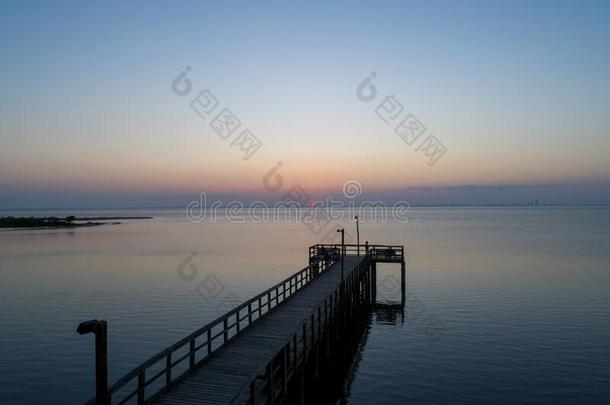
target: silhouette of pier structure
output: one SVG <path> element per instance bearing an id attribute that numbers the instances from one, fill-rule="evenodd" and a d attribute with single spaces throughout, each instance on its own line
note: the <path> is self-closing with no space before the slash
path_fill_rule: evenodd
<path id="1" fill-rule="evenodd" d="M 346 356 L 345 347 L 359 335 L 358 330 L 376 303 L 377 263 L 397 263 L 401 265 L 401 307 L 405 306 L 405 260 L 404 247 L 397 245 L 370 245 L 319 244 L 309 247 L 309 265 L 291 276 L 238 306 L 155 355 L 109 386 L 107 382 L 106 337 L 106 321 L 88 321 L 79 326 L 78 333 L 94 333 L 96 337 L 96 396 L 87 403 L 93 404 L 146 404 L 257 404 L 304 403 L 308 390 L 330 365 Z"/>

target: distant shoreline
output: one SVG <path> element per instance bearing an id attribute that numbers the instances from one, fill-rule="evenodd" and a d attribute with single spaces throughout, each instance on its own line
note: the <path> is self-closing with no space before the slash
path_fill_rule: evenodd
<path id="1" fill-rule="evenodd" d="M 434 204 L 419 203 L 407 200 L 413 208 L 606 208 L 610 207 L 610 203 L 576 203 L 570 204 L 541 202 L 537 204 L 517 203 L 490 203 L 470 204 L 456 203 Z M 138 210 L 139 211 L 174 210 L 185 210 L 186 206 L 163 206 L 161 207 L 88 207 L 42 208 L 40 207 L 30 208 L 15 207 L 11 208 L 0 208 L 0 212 L 70 212 L 91 211 L 114 212 Z M 147 219 L 152 217 L 136 216 L 138 217 L 125 217 L 125 219 Z M 385 204 L 394 204 L 396 200 L 388 200 L 378 199 Z M 242 202 L 245 208 L 254 201 L 247 200 Z M 224 208 L 231 207 L 227 203 L 214 208 Z M 267 204 L 271 205 L 278 201 L 266 201 Z M 124 219 L 123 217 L 102 217 L 107 219 L 114 218 Z M 312 208 L 308 206 L 297 207 L 300 208 Z M 96 216 L 91 218 L 98 218 Z"/>
<path id="2" fill-rule="evenodd" d="M 112 216 L 108 217 L 100 216 L 96 216 L 94 217 L 76 217 L 75 220 L 80 221 L 106 220 L 123 220 L 138 219 L 136 220 L 145 219 L 151 219 L 155 217 L 145 216 Z"/>
<path id="3" fill-rule="evenodd" d="M 411 208 L 610 208 L 610 204 L 607 203 L 599 204 L 588 203 L 584 204 L 562 204 L 540 203 L 538 205 L 516 204 L 427 204 L 418 204 L 411 201 Z M 50 212 L 59 211 L 63 212 L 70 211 L 110 211 L 133 210 L 185 210 L 184 206 L 176 207 L 138 207 L 106 208 L 101 207 L 93 208 L 0 208 L 0 212 Z M 92 219 L 103 218 L 108 220 L 113 219 L 149 219 L 154 217 L 137 216 L 135 217 L 99 217 L 81 217 L 84 219 Z M 229 207 L 227 205 L 215 207 L 220 209 Z M 307 209 L 312 207 L 303 206 L 305 207 L 297 207 Z M 392 202 L 386 202 L 388 205 Z"/>
<path id="4" fill-rule="evenodd" d="M 104 225 L 118 225 L 122 222 L 91 222 L 95 221 L 128 220 L 133 219 L 139 220 L 144 219 L 152 219 L 153 217 L 140 216 L 136 217 L 119 216 L 111 217 L 105 217 L 101 216 L 93 217 L 78 217 L 74 216 L 58 217 L 49 216 L 43 217 L 17 217 L 9 216 L 0 218 L 0 228 L 27 229 L 51 229 L 66 228 L 89 227 Z"/>

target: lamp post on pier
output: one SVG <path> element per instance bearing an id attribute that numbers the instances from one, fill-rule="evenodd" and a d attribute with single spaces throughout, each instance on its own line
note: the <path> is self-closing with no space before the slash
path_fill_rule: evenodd
<path id="1" fill-rule="evenodd" d="M 357 215 L 356 214 L 355 218 L 357 233 L 357 255 L 360 256 L 359 239 L 359 216 Z"/>
<path id="2" fill-rule="evenodd" d="M 345 251 L 344 232 L 344 228 L 341 228 L 336 231 L 341 233 L 341 287 L 343 286 L 344 274 L 344 259 Z"/>

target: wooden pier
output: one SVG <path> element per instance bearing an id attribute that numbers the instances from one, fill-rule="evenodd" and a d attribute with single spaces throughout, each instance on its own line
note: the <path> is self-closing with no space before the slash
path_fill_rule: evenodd
<path id="1" fill-rule="evenodd" d="M 302 403 L 306 396 L 307 382 L 317 377 L 323 368 L 339 355 L 352 330 L 376 301 L 376 263 L 401 263 L 401 306 L 405 304 L 405 258 L 403 246 L 367 245 L 314 245 L 309 248 L 309 263 L 307 267 L 230 311 L 144 362 L 109 387 L 104 387 L 106 370 L 97 370 L 97 396 L 87 403 L 104 404 L 144 403 L 167 404 L 275 404 L 290 398 L 290 403 Z M 106 321 L 96 321 L 103 324 L 103 335 L 98 336 L 105 342 Z M 104 354 L 95 353 L 105 368 L 105 347 Z"/>

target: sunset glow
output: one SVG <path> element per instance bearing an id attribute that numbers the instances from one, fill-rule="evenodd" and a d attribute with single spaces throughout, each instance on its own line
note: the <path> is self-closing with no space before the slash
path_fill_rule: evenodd
<path id="1" fill-rule="evenodd" d="M 150 3 L 145 14 L 125 4 L 101 11 L 92 6 L 62 7 L 63 25 L 48 17 L 59 11 L 54 6 L 42 4 L 26 16 L 18 6 L 2 5 L 1 34 L 15 39 L 0 45 L 4 56 L 1 71 L 3 95 L 0 105 L 0 195 L 5 209 L 15 204 L 37 207 L 43 195 L 48 205 L 69 191 L 94 197 L 108 191 L 121 195 L 138 195 L 152 205 L 180 204 L 201 191 L 272 199 L 262 186 L 262 177 L 279 161 L 286 184 L 298 184 L 315 194 L 335 193 L 347 179 L 358 179 L 370 193 L 398 193 L 412 187 L 578 184 L 598 183 L 601 194 L 590 202 L 608 201 L 604 192 L 610 180 L 609 95 L 610 48 L 606 4 L 582 7 L 575 15 L 566 7 L 530 7 L 529 19 L 512 18 L 521 12 L 518 5 L 491 8 L 482 2 L 473 16 L 451 2 L 433 10 L 412 5 L 407 13 L 387 13 L 372 5 L 359 8 L 319 5 L 317 10 L 280 3 L 263 7 L 245 6 L 231 10 L 231 25 L 213 17 L 227 12 L 221 5 L 190 4 L 181 7 Z M 242 123 L 234 137 L 224 140 L 209 126 L 214 117 L 201 118 L 189 104 L 207 88 L 223 108 L 228 108 Z M 378 113 L 380 104 L 391 95 L 405 108 L 401 117 L 412 114 L 426 127 L 425 135 L 410 146 L 394 132 L 399 119 L 387 125 Z M 261 141 L 262 147 L 246 161 L 232 141 L 246 127 Z M 431 167 L 417 145 L 430 134 L 439 139 L 448 151 Z M 357 97 L 357 87 L 374 72 L 375 101 L 365 103 Z M 178 96 L 172 90 L 172 82 L 189 66 L 190 95 Z M 150 195 L 182 195 L 184 200 L 148 199 Z M 585 22 L 577 27 L 563 22 L 575 19 Z"/>

